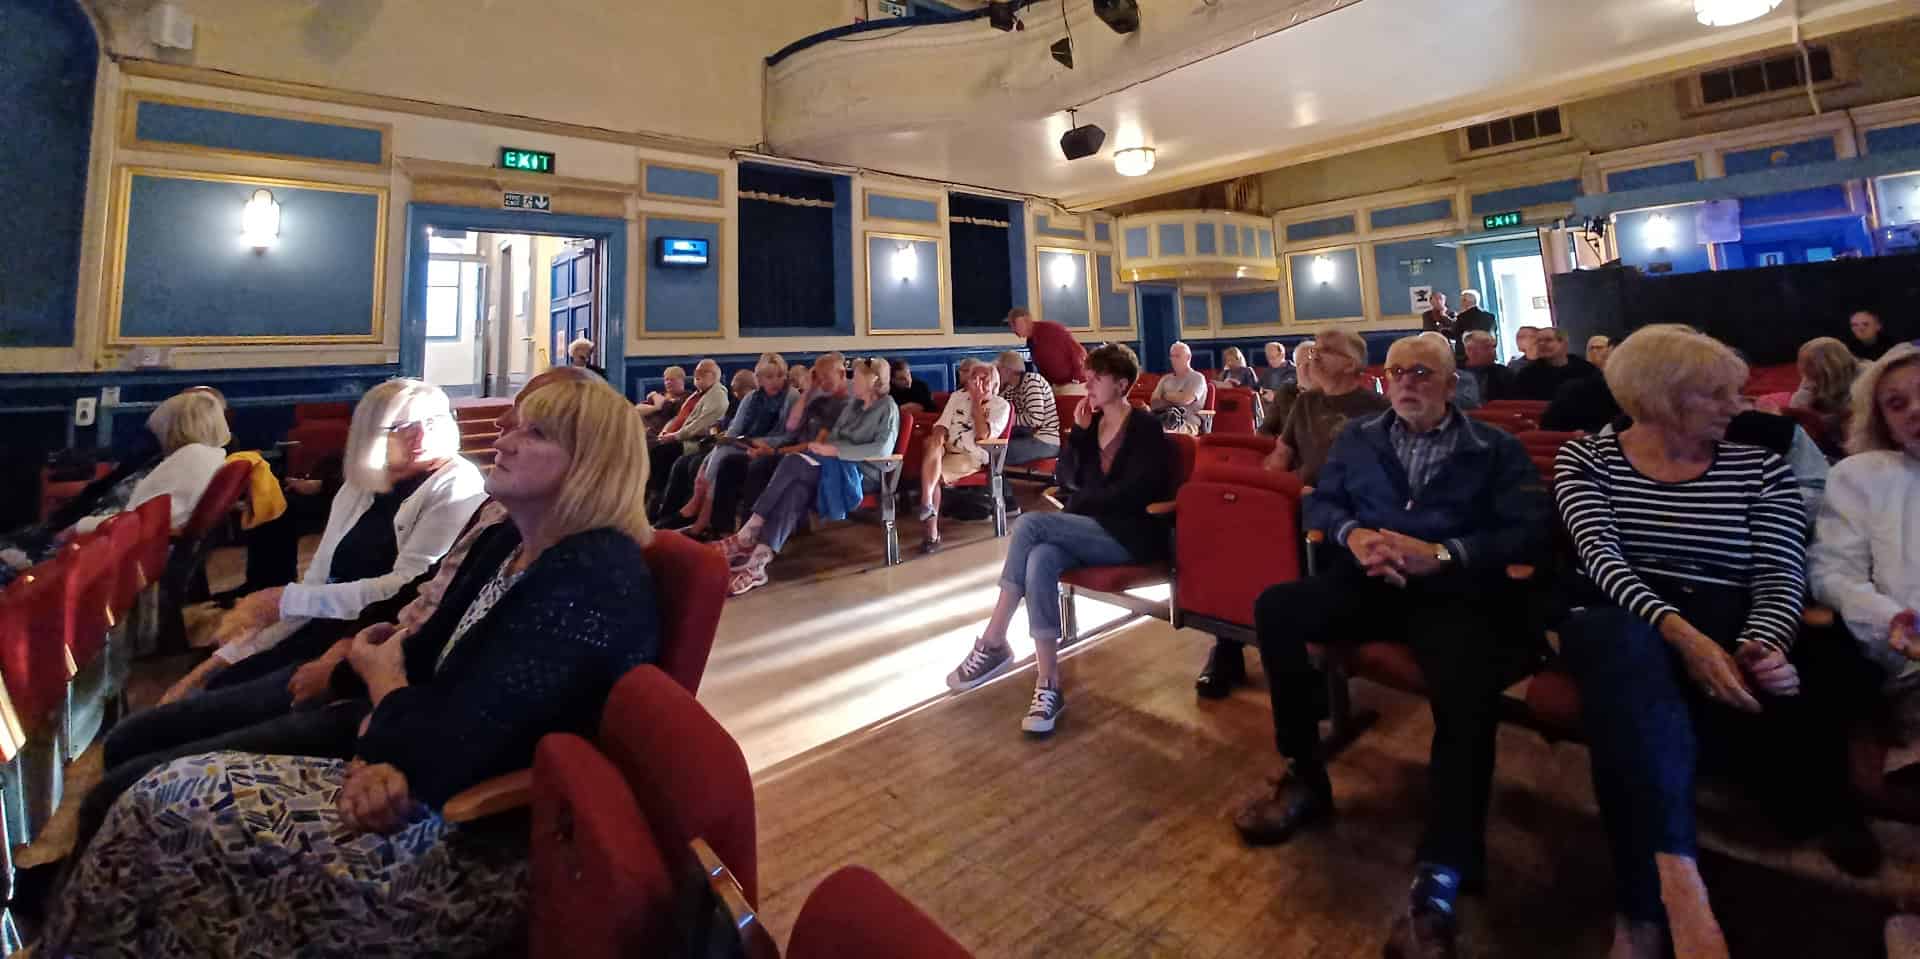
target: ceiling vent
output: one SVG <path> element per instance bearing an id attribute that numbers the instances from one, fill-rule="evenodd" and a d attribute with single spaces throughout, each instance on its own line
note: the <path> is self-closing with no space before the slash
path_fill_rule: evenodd
<path id="1" fill-rule="evenodd" d="M 1804 64 L 1798 51 L 1742 62 L 1702 72 L 1695 79 L 1698 102 L 1703 106 L 1717 106 L 1785 91 L 1790 92 L 1803 89 L 1810 74 L 1813 85 L 1828 83 L 1836 79 L 1832 54 L 1826 47 L 1809 46 Z"/>
<path id="2" fill-rule="evenodd" d="M 1466 153 L 1473 154 L 1502 150 L 1537 141 L 1561 139 L 1565 133 L 1559 108 L 1555 107 L 1498 119 L 1466 128 L 1462 132 Z"/>

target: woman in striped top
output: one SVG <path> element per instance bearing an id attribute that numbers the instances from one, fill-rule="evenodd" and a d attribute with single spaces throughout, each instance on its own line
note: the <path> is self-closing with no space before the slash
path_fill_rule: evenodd
<path id="1" fill-rule="evenodd" d="M 1789 466 L 1769 450 L 1724 441 L 1748 370 L 1726 346 L 1685 326 L 1655 325 L 1636 332 L 1612 352 L 1604 376 L 1634 425 L 1622 432 L 1569 443 L 1557 460 L 1555 493 L 1565 525 L 1571 531 L 1588 595 L 1561 629 L 1563 659 L 1580 686 L 1595 788 L 1615 860 L 1617 909 L 1614 957 L 1664 956 L 1663 917 L 1680 956 L 1723 957 L 1727 951 L 1696 866 L 1692 779 L 1698 759 L 1724 760 L 1792 832 L 1804 834 L 1842 822 L 1826 849 L 1844 867 L 1877 868 L 1877 851 L 1857 816 L 1846 816 L 1843 732 L 1801 688 L 1832 674 L 1795 645 L 1805 587 L 1806 514 Z"/>

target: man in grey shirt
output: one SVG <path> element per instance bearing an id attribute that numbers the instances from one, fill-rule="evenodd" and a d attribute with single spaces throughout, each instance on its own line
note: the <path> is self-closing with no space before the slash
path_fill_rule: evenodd
<path id="1" fill-rule="evenodd" d="M 1149 402 L 1150 409 L 1159 419 L 1167 432 L 1197 435 L 1201 432 L 1200 411 L 1204 409 L 1208 393 L 1206 378 L 1191 367 L 1191 349 L 1183 342 L 1175 342 L 1168 352 L 1173 371 L 1160 379 Z"/>

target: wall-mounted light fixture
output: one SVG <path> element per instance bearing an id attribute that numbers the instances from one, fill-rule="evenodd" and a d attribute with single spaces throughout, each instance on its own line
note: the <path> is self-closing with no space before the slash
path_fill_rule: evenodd
<path id="1" fill-rule="evenodd" d="M 242 210 L 242 243 L 259 251 L 273 246 L 278 239 L 280 223 L 280 207 L 268 189 L 261 188 L 254 191 Z"/>
<path id="2" fill-rule="evenodd" d="M 1676 229 L 1672 221 L 1665 213 L 1653 213 L 1647 220 L 1643 228 L 1643 240 L 1653 249 L 1666 249 L 1674 243 Z"/>
<path id="3" fill-rule="evenodd" d="M 1335 278 L 1335 263 L 1324 254 L 1315 256 L 1311 266 L 1312 279 L 1321 284 L 1328 284 Z"/>
<path id="4" fill-rule="evenodd" d="M 903 284 L 911 282 L 917 276 L 918 258 L 911 244 L 901 243 L 897 247 L 892 257 L 892 269 L 895 277 Z"/>
<path id="5" fill-rule="evenodd" d="M 1052 282 L 1063 289 L 1073 287 L 1078 277 L 1078 272 L 1075 268 L 1074 258 L 1066 255 L 1059 255 L 1054 257 L 1049 269 L 1049 275 Z"/>
<path id="6" fill-rule="evenodd" d="M 1756 19 L 1776 9 L 1782 0 L 1694 0 L 1696 18 L 1701 24 L 1714 27 L 1735 25 Z"/>
<path id="7" fill-rule="evenodd" d="M 1156 150 L 1150 147 L 1134 147 L 1115 151 L 1113 158 L 1116 172 L 1123 176 L 1133 177 L 1142 176 L 1152 171 L 1156 161 Z"/>

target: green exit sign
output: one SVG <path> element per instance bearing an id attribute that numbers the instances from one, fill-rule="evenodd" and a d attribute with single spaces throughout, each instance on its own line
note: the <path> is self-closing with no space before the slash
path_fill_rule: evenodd
<path id="1" fill-rule="evenodd" d="M 555 173 L 555 153 L 503 147 L 500 151 L 499 167 L 505 169 L 546 174 Z"/>
<path id="2" fill-rule="evenodd" d="M 1483 216 L 1483 229 L 1490 230 L 1520 226 L 1523 222 L 1522 212 L 1518 211 L 1512 211 Z"/>

